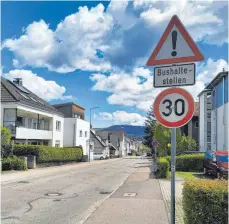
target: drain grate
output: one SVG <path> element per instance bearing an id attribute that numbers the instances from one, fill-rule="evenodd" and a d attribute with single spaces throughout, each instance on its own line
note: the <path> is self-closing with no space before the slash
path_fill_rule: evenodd
<path id="1" fill-rule="evenodd" d="M 63 194 L 55 192 L 51 192 L 51 193 L 44 194 L 47 196 L 61 196 Z"/>
<path id="2" fill-rule="evenodd" d="M 123 196 L 126 197 L 134 197 L 138 194 L 136 193 L 124 193 Z"/>
<path id="3" fill-rule="evenodd" d="M 29 183 L 29 181 L 19 181 L 16 183 Z"/>
<path id="4" fill-rule="evenodd" d="M 113 192 L 105 191 L 100 191 L 100 194 L 111 194 Z"/>

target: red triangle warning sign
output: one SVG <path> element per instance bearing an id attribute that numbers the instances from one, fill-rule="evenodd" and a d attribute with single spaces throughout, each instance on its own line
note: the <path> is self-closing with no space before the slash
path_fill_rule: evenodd
<path id="1" fill-rule="evenodd" d="M 200 51 L 191 37 L 187 31 L 184 26 L 176 15 L 174 15 L 168 25 L 158 44 L 157 45 L 152 54 L 148 60 L 146 65 L 149 66 L 165 64 L 170 64 L 188 62 L 200 61 L 204 60 L 204 58 Z"/>

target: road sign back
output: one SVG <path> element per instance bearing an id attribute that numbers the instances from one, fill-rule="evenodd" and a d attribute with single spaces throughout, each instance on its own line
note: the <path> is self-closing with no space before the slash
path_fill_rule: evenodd
<path id="1" fill-rule="evenodd" d="M 172 18 L 160 40 L 152 54 L 150 58 L 148 59 L 147 66 L 157 65 L 164 64 L 170 64 L 188 62 L 200 61 L 204 59 L 204 58 L 200 51 L 183 25 L 177 16 L 176 15 L 172 17 Z"/>

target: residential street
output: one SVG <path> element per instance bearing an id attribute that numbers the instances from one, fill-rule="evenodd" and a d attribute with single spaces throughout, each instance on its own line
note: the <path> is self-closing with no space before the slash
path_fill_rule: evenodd
<path id="1" fill-rule="evenodd" d="M 99 161 L 94 161 L 90 163 L 85 163 L 52 168 L 47 168 L 34 170 L 34 175 L 27 175 L 31 171 L 17 174 L 11 174 L 15 180 L 9 180 L 5 177 L 10 174 L 2 174 L 2 223 L 18 223 L 47 224 L 52 223 L 59 224 L 83 223 L 100 204 L 122 185 L 129 175 L 135 171 L 137 167 L 149 163 L 148 159 L 134 158 L 127 158 Z M 53 195 L 47 196 L 48 193 L 60 193 L 60 196 Z"/>

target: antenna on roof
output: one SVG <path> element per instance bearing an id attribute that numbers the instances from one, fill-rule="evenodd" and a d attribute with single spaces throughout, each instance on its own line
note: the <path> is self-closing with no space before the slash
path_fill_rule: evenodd
<path id="1" fill-rule="evenodd" d="M 223 72 L 225 72 L 225 69 L 223 67 Z"/>

